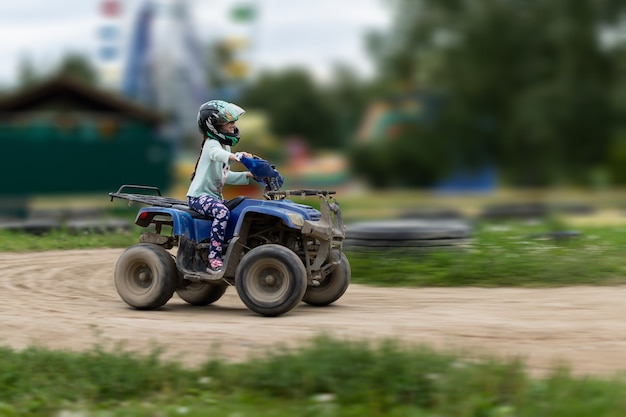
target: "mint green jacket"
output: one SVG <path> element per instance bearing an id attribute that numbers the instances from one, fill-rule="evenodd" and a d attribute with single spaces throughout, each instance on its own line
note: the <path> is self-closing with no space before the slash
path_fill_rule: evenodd
<path id="1" fill-rule="evenodd" d="M 230 170 L 231 161 L 228 159 L 231 154 L 229 146 L 220 144 L 217 140 L 211 139 L 207 139 L 203 147 L 194 178 L 191 183 L 187 193 L 187 197 L 198 197 L 201 195 L 209 195 L 218 199 L 223 200 L 222 189 L 225 184 L 234 185 L 244 185 L 249 183 L 249 179 L 245 172 L 234 172 Z"/>

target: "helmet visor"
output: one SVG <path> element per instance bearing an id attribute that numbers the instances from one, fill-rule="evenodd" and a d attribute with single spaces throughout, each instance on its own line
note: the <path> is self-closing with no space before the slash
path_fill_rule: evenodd
<path id="1" fill-rule="evenodd" d="M 219 114 L 218 120 L 216 120 L 216 125 L 223 125 L 230 122 L 237 121 L 241 115 L 242 115 L 246 112 L 242 108 L 234 104 L 230 103 L 225 103 L 222 109 L 220 109 Z"/>

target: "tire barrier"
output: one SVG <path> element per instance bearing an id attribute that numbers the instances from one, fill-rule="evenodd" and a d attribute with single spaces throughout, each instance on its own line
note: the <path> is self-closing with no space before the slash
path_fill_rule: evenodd
<path id="1" fill-rule="evenodd" d="M 481 219 L 492 220 L 519 219 L 538 219 L 547 217 L 550 212 L 548 205 L 541 203 L 511 203 L 507 204 L 498 204 L 488 205 L 479 216 Z"/>
<path id="2" fill-rule="evenodd" d="M 393 219 L 386 220 L 355 223 L 347 226 L 346 235 L 344 246 L 348 249 L 365 248 L 380 249 L 403 248 L 423 249 L 450 248 L 459 246 L 468 243 L 472 234 L 472 228 L 468 221 L 453 219 L 432 220 L 428 219 Z"/>

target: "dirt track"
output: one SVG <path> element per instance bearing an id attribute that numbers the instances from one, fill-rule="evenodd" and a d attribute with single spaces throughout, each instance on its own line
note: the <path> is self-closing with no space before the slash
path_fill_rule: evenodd
<path id="1" fill-rule="evenodd" d="M 489 289 L 467 288 L 441 289 L 382 289 L 353 284 L 336 304 L 325 308 L 316 308 L 303 304 L 283 317 L 266 318 L 253 314 L 241 303 L 234 288 L 229 288 L 223 298 L 212 306 L 192 307 L 175 296 L 163 309 L 155 311 L 137 311 L 129 308 L 118 296 L 112 281 L 113 268 L 122 249 L 101 250 L 61 251 L 25 254 L 0 254 L 0 268 L 2 299 L 0 310 L 0 344 L 17 348 L 36 344 L 58 349 L 84 350 L 100 342 L 110 346 L 121 342 L 126 349 L 150 351 L 155 343 L 164 348 L 164 356 L 192 366 L 205 360 L 214 348 L 231 360 L 242 360 L 251 354 L 260 354 L 278 343 L 293 346 L 323 332 L 339 337 L 355 339 L 395 337 L 410 343 L 425 344 L 442 349 L 468 349 L 472 352 L 522 357 L 534 371 L 543 372 L 563 360 L 578 373 L 609 374 L 617 370 L 626 370 L 626 321 L 623 316 L 626 287 L 573 287 L 554 289 Z"/>

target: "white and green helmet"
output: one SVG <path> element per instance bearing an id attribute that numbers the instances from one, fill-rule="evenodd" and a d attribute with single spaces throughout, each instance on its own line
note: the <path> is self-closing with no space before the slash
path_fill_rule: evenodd
<path id="1" fill-rule="evenodd" d="M 210 138 L 215 139 L 226 145 L 233 146 L 238 143 L 240 136 L 239 128 L 235 127 L 234 134 L 227 134 L 221 131 L 220 127 L 225 124 L 233 121 L 237 121 L 245 112 L 242 108 L 234 104 L 221 100 L 211 100 L 201 105 L 198 112 L 197 119 L 199 130 Z"/>

